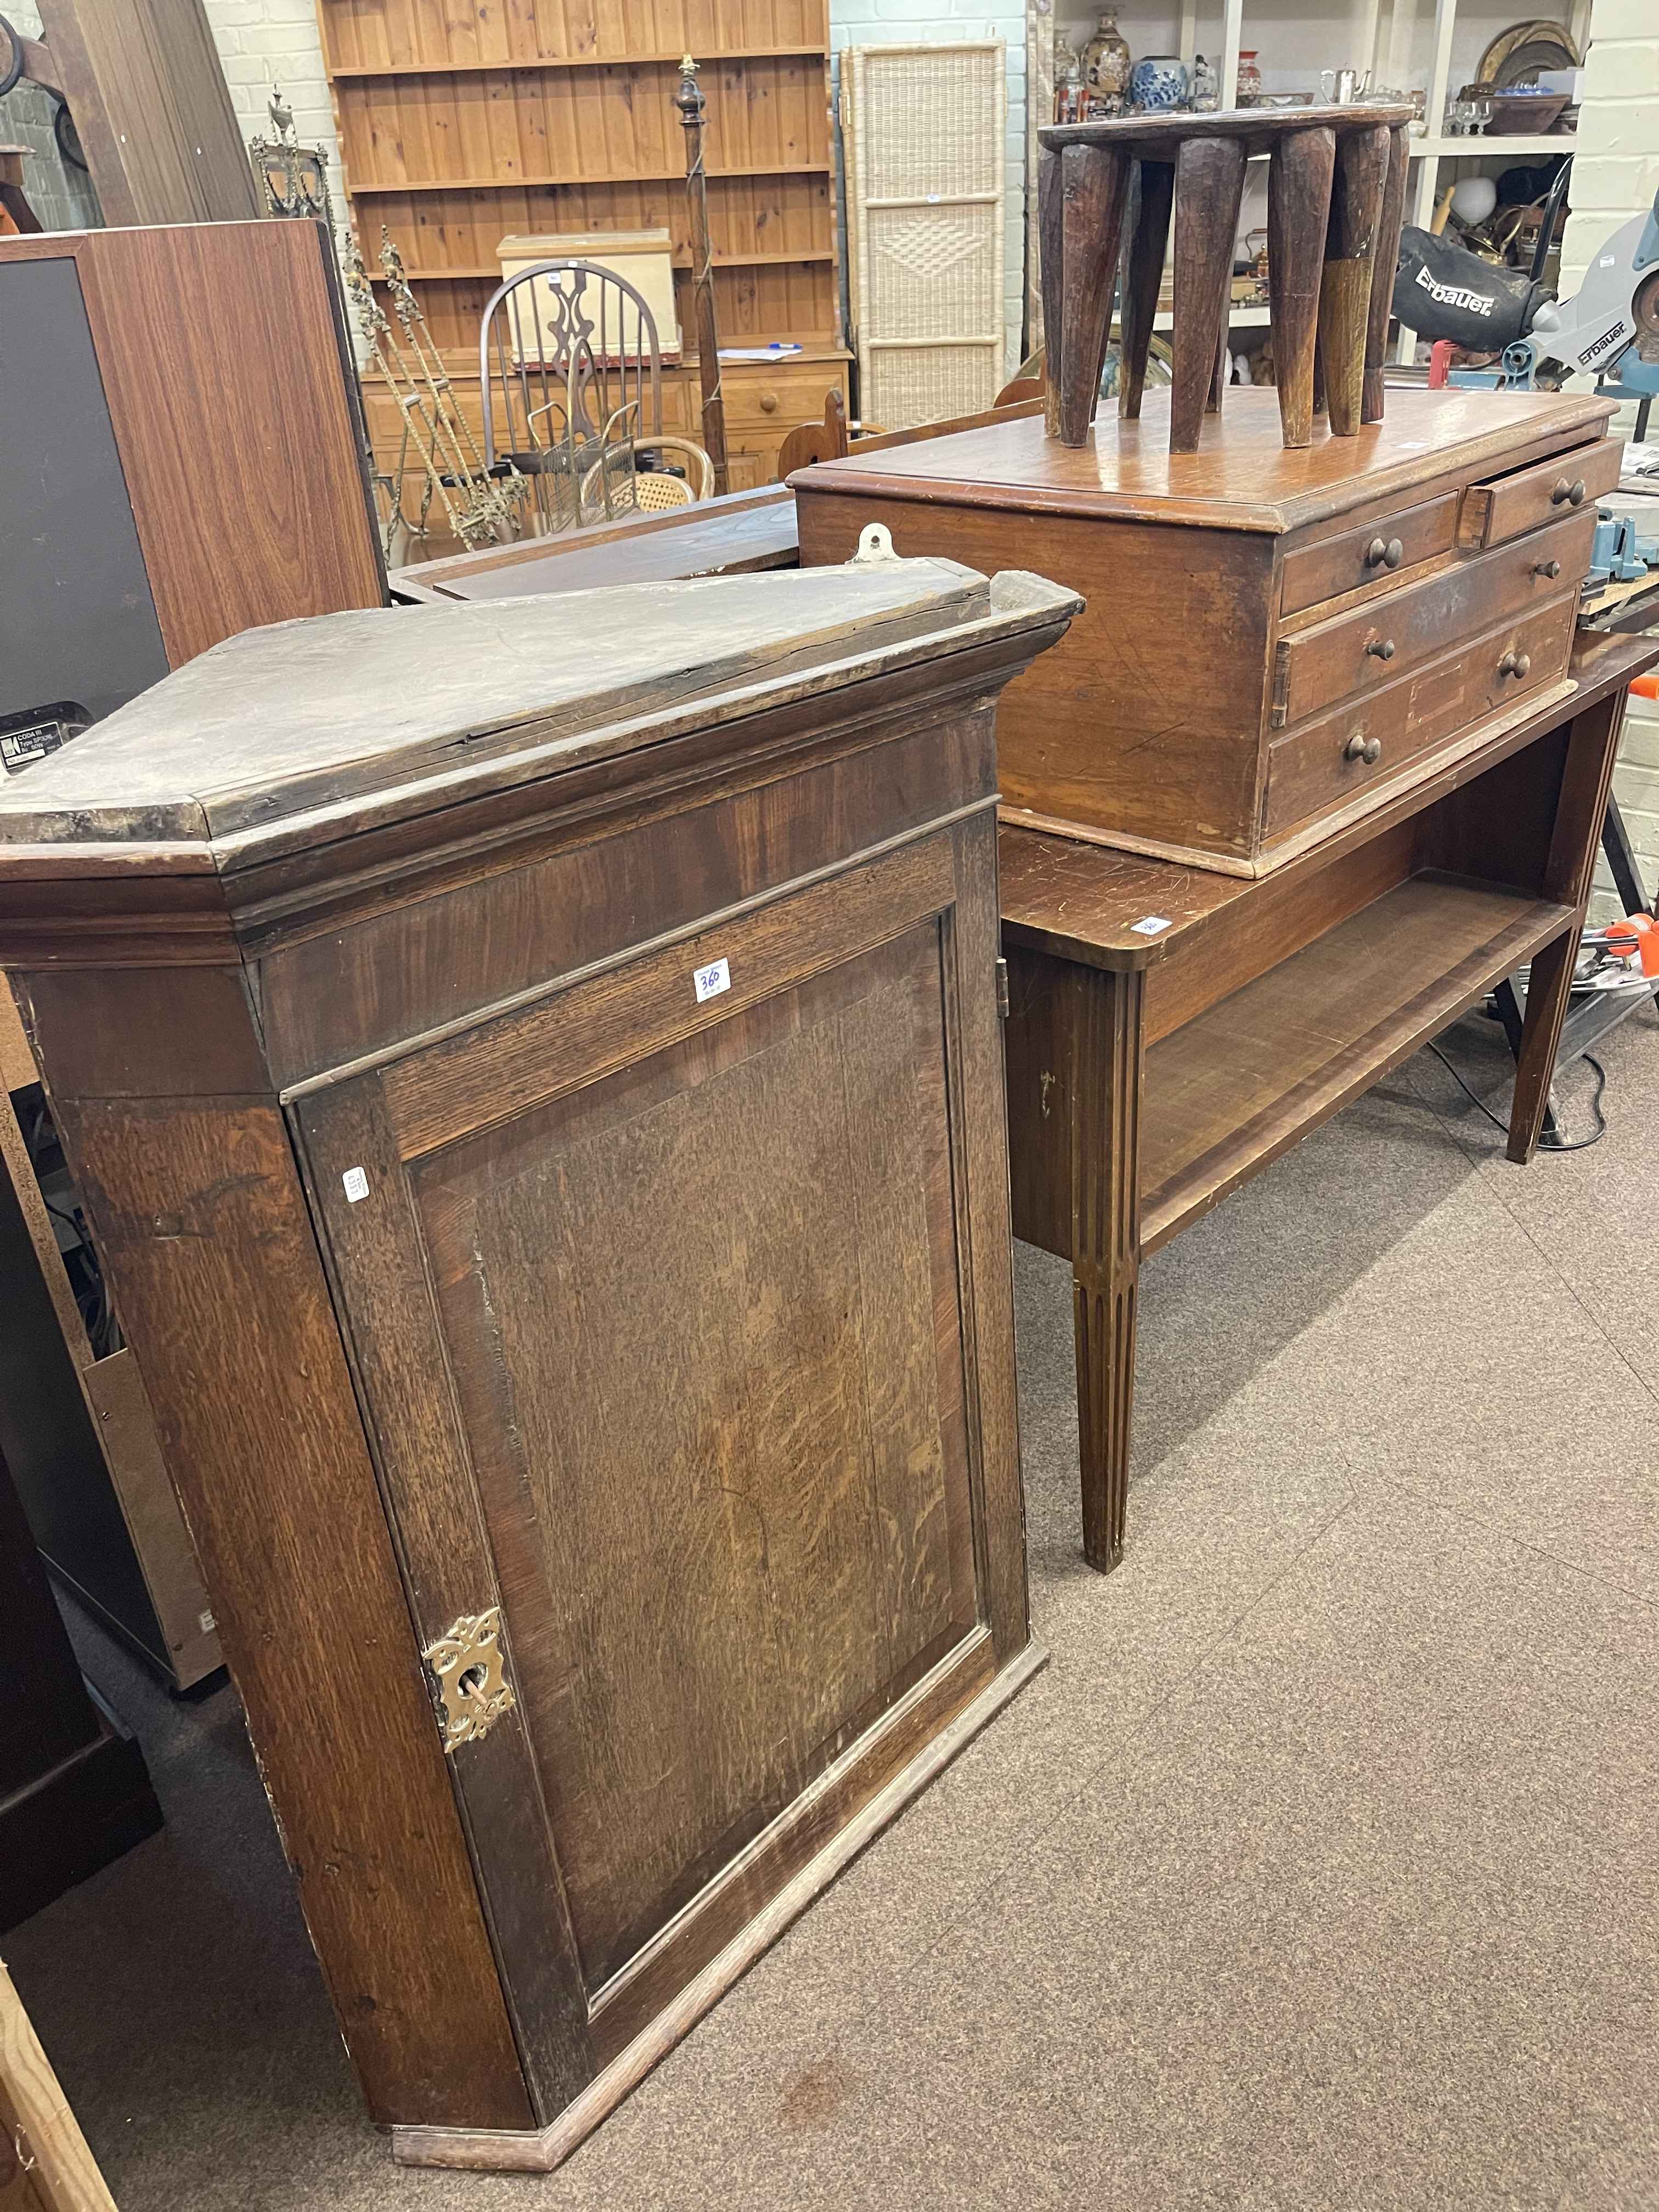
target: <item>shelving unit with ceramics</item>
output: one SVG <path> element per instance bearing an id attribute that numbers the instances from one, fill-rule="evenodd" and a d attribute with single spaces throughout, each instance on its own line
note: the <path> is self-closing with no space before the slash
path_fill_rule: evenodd
<path id="1" fill-rule="evenodd" d="M 1073 0 L 1066 0 L 1051 14 L 1039 14 L 1040 0 L 1028 12 L 1029 114 L 1028 175 L 1034 180 L 1036 173 L 1036 127 L 1054 112 L 1054 54 L 1056 25 L 1079 52 L 1086 43 L 1100 13 L 1100 6 L 1077 10 Z M 1151 5 L 1126 5 L 1114 10 L 1137 61 L 1147 53 L 1177 52 L 1189 70 L 1199 51 L 1212 58 L 1218 50 L 1214 37 L 1205 37 L 1195 5 L 1162 9 L 1152 0 Z M 1034 333 L 1041 331 L 1036 191 L 1029 192 L 1027 272 L 1029 325 Z M 1229 10 L 1226 65 L 1220 76 L 1222 107 L 1235 105 L 1242 16 L 1236 3 Z M 1232 332 L 1266 329 L 1271 321 L 1267 304 L 1241 303 L 1231 307 L 1228 326 Z M 1154 317 L 1153 332 L 1166 334 L 1173 328 L 1174 314 L 1165 307 Z M 1251 215 L 1240 229 L 1257 227 L 1258 217 Z M 1342 40 L 1339 58 L 1346 58 L 1350 41 Z M 1265 156 L 1255 170 L 1265 178 Z M 1265 198 L 1258 222 L 1265 224 Z"/>
<path id="2" fill-rule="evenodd" d="M 1298 76 L 1316 88 L 1321 70 L 1349 66 L 1372 69 L 1377 83 L 1405 89 L 1425 85 L 1431 131 L 1411 142 L 1412 168 L 1406 220 L 1428 228 L 1440 191 L 1455 176 L 1572 151 L 1571 135 L 1449 137 L 1441 133 L 1447 101 L 1474 70 L 1474 58 L 1458 73 L 1459 0 L 1349 0 L 1296 24 L 1310 50 L 1297 55 Z M 1239 58 L 1246 34 L 1269 13 L 1262 0 L 1223 0 L 1219 9 L 1192 0 L 1133 0 L 1115 12 L 1135 59 L 1146 52 L 1176 51 L 1188 66 L 1200 51 L 1217 66 L 1221 106 L 1236 105 Z M 1052 54 L 1054 18 L 1033 10 L 1030 58 L 1033 134 L 1030 173 L 1035 176 L 1035 121 L 1053 110 Z M 1587 42 L 1591 0 L 1534 2 L 1533 13 L 1560 21 L 1582 55 Z M 1480 0 L 1461 0 L 1465 27 L 1477 13 L 1476 53 L 1494 33 L 1526 12 L 1526 0 L 1517 0 L 1497 15 Z M 1261 36 L 1263 66 L 1272 74 L 1285 74 L 1285 52 L 1276 44 L 1291 27 L 1285 15 L 1273 13 Z M 1054 13 L 1080 46 L 1094 21 L 1095 13 L 1063 4 Z M 1236 308 L 1230 321 L 1235 331 L 1267 324 L 1266 308 Z M 1413 359 L 1417 333 L 1402 327 L 1396 343 L 1399 360 Z M 1247 185 L 1243 230 L 1265 221 L 1265 211 L 1251 211 L 1251 186 Z M 1431 29 L 1427 74 L 1412 58 Z M 1167 331 L 1172 318 L 1160 314 L 1154 328 Z"/>
<path id="3" fill-rule="evenodd" d="M 1419 228 L 1429 228 L 1443 185 L 1442 164 L 1454 164 L 1451 181 L 1466 173 L 1480 173 L 1487 166 L 1507 167 L 1518 161 L 1546 159 L 1573 151 L 1571 134 L 1449 137 L 1441 134 L 1447 103 L 1457 88 L 1451 66 L 1460 0 L 1435 0 L 1433 55 L 1428 88 L 1429 133 L 1413 141 L 1407 220 Z M 1397 82 L 1389 72 L 1407 66 L 1413 15 L 1411 0 L 1398 0 L 1385 53 L 1379 38 L 1372 47 L 1383 82 Z M 1564 24 L 1582 58 L 1589 40 L 1592 0 L 1573 0 Z M 1404 364 L 1413 361 L 1418 334 L 1402 324 L 1398 332 L 1397 359 Z"/>

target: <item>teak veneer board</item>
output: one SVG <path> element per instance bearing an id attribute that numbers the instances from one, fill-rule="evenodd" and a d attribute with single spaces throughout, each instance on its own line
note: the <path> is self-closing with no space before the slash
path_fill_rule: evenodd
<path id="1" fill-rule="evenodd" d="M 799 562 L 798 517 L 793 493 L 775 483 L 654 515 L 639 514 L 560 534 L 557 538 L 492 547 L 395 571 L 390 581 L 397 596 L 416 602 L 491 599 L 534 592 L 573 591 L 623 583 L 659 581 L 795 567 Z M 1041 398 L 959 420 L 882 434 L 858 442 L 860 455 L 913 444 L 993 421 L 1006 421 L 1042 413 Z"/>
<path id="2" fill-rule="evenodd" d="M 1174 163 L 1180 149 L 1194 135 L 1167 113 L 1151 112 L 1142 115 L 1111 118 L 1108 132 L 1097 123 L 1043 125 L 1042 143 L 1055 149 L 1070 144 L 1122 146 L 1137 160 Z M 1202 118 L 1201 132 L 1206 140 L 1243 139 L 1252 153 L 1267 153 L 1280 137 L 1302 127 L 1295 112 L 1238 109 L 1210 113 Z M 1353 129 L 1390 123 L 1402 116 L 1401 106 L 1389 104 L 1344 103 L 1343 122 Z"/>
<path id="3" fill-rule="evenodd" d="M 258 221 L 55 234 L 0 240 L 0 317 L 7 263 L 66 258 L 75 264 L 163 645 L 174 669 L 233 633 L 282 619 L 385 604 L 385 572 L 367 491 L 366 445 L 326 234 L 313 222 Z M 281 702 L 270 700 L 266 711 L 280 724 Z M 7 434 L 26 438 L 27 425 L 10 425 Z"/>
<path id="4" fill-rule="evenodd" d="M 1066 448 L 1035 415 L 898 450 L 853 453 L 797 474 L 797 489 L 920 502 L 955 497 L 969 484 L 976 505 L 1103 520 L 1192 524 L 1275 536 L 1340 516 L 1351 522 L 1370 506 L 1454 469 L 1478 471 L 1487 459 L 1508 470 L 1524 465 L 1533 451 L 1516 439 L 1535 419 L 1540 453 L 1559 448 L 1564 430 L 1581 429 L 1585 443 L 1602 436 L 1608 403 L 1585 395 L 1390 391 L 1387 418 L 1346 440 L 1323 435 L 1303 450 L 1284 448 L 1274 392 L 1255 387 L 1230 392 L 1224 412 L 1207 421 L 1202 451 L 1187 455 L 1169 453 L 1168 393 L 1147 393 L 1140 418 L 1129 422 L 1103 411 L 1084 448 Z"/>
<path id="5" fill-rule="evenodd" d="M 798 532 L 793 497 L 782 485 L 737 493 L 660 514 L 629 518 L 506 547 L 493 547 L 393 573 L 390 580 L 396 594 L 419 601 L 455 602 L 576 591 L 624 583 L 669 581 L 715 574 L 734 574 L 799 565 Z"/>

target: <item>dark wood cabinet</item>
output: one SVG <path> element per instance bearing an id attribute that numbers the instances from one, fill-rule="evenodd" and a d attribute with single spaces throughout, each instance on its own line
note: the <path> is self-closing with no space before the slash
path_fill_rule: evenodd
<path id="1" fill-rule="evenodd" d="M 1059 587 L 875 552 L 847 568 L 328 619 L 230 641 L 31 773 L 0 802 L 0 932 L 179 1481 L 325 1972 L 371 2105 L 409 2160 L 539 2167 L 561 2158 L 1030 1672 L 1013 1379 L 1006 1129 L 997 1003 L 994 699 L 1076 609 Z"/>

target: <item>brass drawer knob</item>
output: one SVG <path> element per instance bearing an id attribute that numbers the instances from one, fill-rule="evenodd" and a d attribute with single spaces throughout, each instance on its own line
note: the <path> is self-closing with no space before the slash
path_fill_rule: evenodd
<path id="1" fill-rule="evenodd" d="M 1344 750 L 1344 758 L 1351 762 L 1375 764 L 1381 759 L 1382 742 L 1375 738 L 1367 738 L 1356 732 L 1347 741 Z"/>
<path id="2" fill-rule="evenodd" d="M 1398 568 L 1403 559 L 1403 544 L 1398 538 L 1385 540 L 1379 536 L 1370 542 L 1364 557 L 1364 565 L 1369 568 L 1385 567 L 1391 570 Z"/>
<path id="3" fill-rule="evenodd" d="M 1583 503 L 1586 495 L 1586 485 L 1582 478 L 1571 481 L 1564 477 L 1558 481 L 1552 491 L 1552 503 L 1557 505 L 1565 503 L 1576 507 Z"/>
<path id="4" fill-rule="evenodd" d="M 1384 662 L 1391 660 L 1395 656 L 1396 647 L 1393 639 L 1374 639 L 1369 641 L 1364 647 L 1365 653 Z"/>
<path id="5" fill-rule="evenodd" d="M 1530 667 L 1530 659 L 1528 653 L 1508 651 L 1502 656 L 1498 665 L 1498 677 L 1512 676 L 1523 680 L 1528 676 Z"/>
<path id="6" fill-rule="evenodd" d="M 1532 574 L 1553 580 L 1559 575 L 1561 565 L 1558 558 L 1544 562 L 1534 562 Z"/>
<path id="7" fill-rule="evenodd" d="M 780 404 L 778 395 L 770 391 L 761 393 L 759 402 L 762 411 L 770 414 L 777 411 Z"/>

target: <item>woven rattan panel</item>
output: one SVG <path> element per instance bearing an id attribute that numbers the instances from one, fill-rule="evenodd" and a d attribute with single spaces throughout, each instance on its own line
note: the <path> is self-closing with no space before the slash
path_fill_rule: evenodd
<path id="1" fill-rule="evenodd" d="M 863 416 L 892 430 L 989 407 L 1003 380 L 1005 57 L 1001 41 L 848 49 L 842 67 L 853 298 Z"/>

